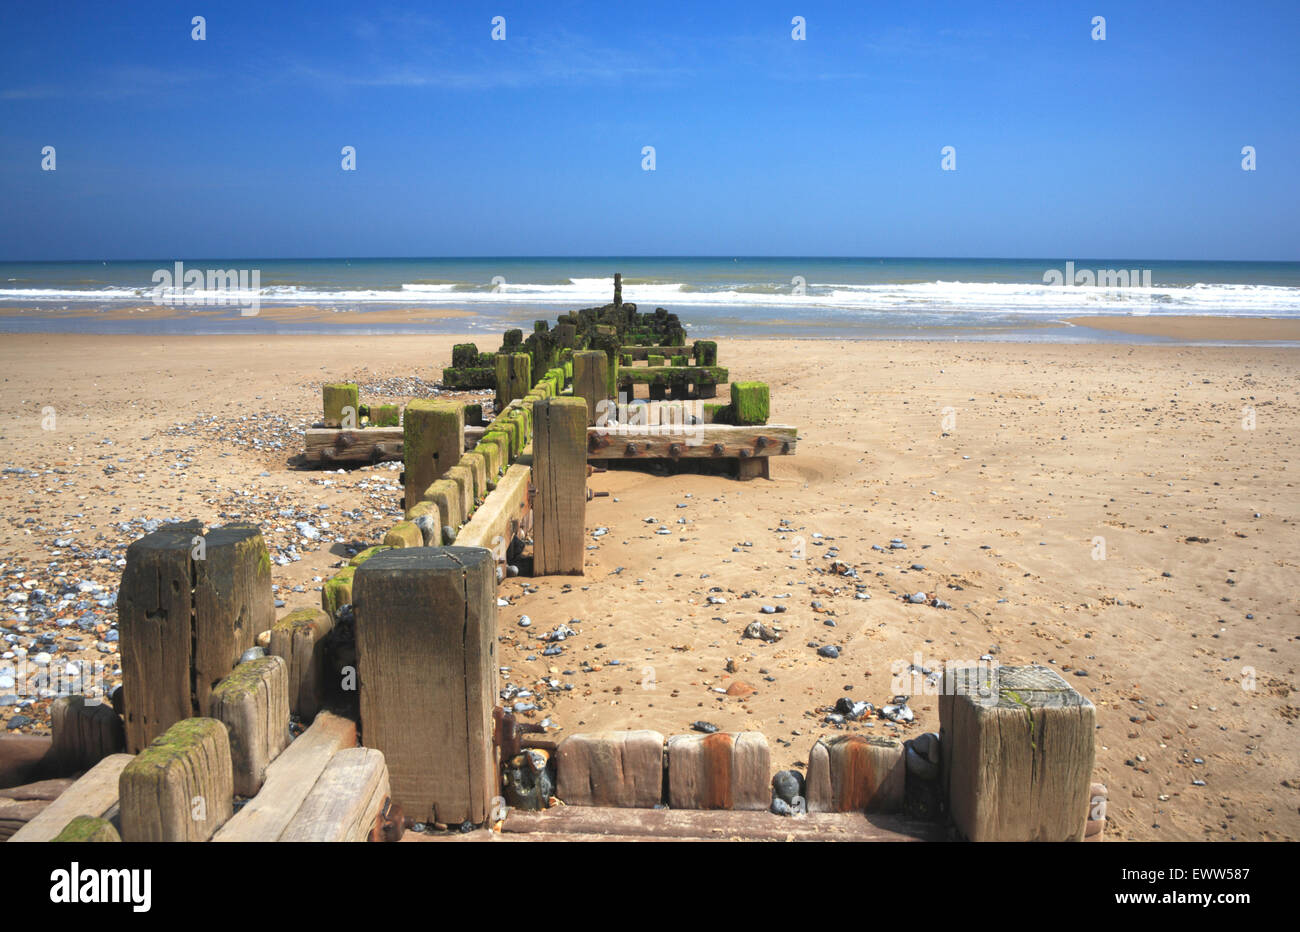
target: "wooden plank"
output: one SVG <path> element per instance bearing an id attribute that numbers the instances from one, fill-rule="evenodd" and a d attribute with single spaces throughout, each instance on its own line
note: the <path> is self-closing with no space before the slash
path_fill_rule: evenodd
<path id="1" fill-rule="evenodd" d="M 383 752 L 390 774 L 393 801 L 414 821 L 480 824 L 487 819 L 490 800 L 499 793 L 492 744 L 491 712 L 497 697 L 495 560 L 484 548 L 455 546 L 443 548 L 406 548 L 381 552 L 357 569 L 354 593 L 356 643 L 358 656 L 361 726 L 365 744 Z"/>
<path id="2" fill-rule="evenodd" d="M 193 585 L 191 552 L 194 538 L 202 536 L 202 525 L 198 521 L 163 528 L 129 544 L 118 600 L 125 725 L 128 751 L 139 752 L 171 725 L 195 713 L 191 692 L 193 632 Z"/>
<path id="3" fill-rule="evenodd" d="M 538 812 L 511 809 L 502 826 L 502 833 L 541 833 L 648 838 L 817 841 L 885 841 L 940 840 L 943 836 L 943 828 L 935 824 L 910 822 L 894 815 L 851 813 L 824 813 L 785 818 L 768 812 L 729 810 L 622 809 L 616 808 L 561 806 Z"/>
<path id="4" fill-rule="evenodd" d="M 0 790 L 0 842 L 8 839 L 42 813 L 46 808 L 75 782 L 69 777 L 39 781 L 28 785 Z"/>
<path id="5" fill-rule="evenodd" d="M 538 402 L 534 409 L 535 430 L 533 474 L 536 491 L 534 498 L 534 575 L 582 575 L 585 550 L 586 458 L 584 444 L 587 428 L 587 403 L 583 398 L 561 397 Z"/>
<path id="6" fill-rule="evenodd" d="M 65 777 L 42 780 L 20 786 L 0 789 L 0 799 L 13 801 L 36 800 L 53 801 L 76 782 L 75 778 Z"/>
<path id="7" fill-rule="evenodd" d="M 207 841 L 233 814 L 233 780 L 229 739 L 225 724 L 210 718 L 191 718 L 175 724 L 130 762 L 122 771 L 119 781 L 122 839 L 127 842 L 148 841 Z"/>
<path id="8" fill-rule="evenodd" d="M 387 426 L 359 428 L 350 430 L 335 428 L 310 428 L 305 431 L 305 443 L 302 464 L 307 465 L 327 465 L 369 464 L 403 460 L 404 428 Z M 479 426 L 467 426 L 464 430 L 464 450 L 471 450 L 482 436 L 486 428 Z"/>
<path id="9" fill-rule="evenodd" d="M 657 355 L 668 357 L 675 355 L 685 355 L 689 357 L 693 355 L 693 348 L 689 346 L 655 346 L 623 345 L 620 350 L 621 354 L 631 355 L 634 361 L 646 361 L 650 355 Z"/>
<path id="10" fill-rule="evenodd" d="M 229 730 L 234 792 L 245 797 L 253 797 L 263 785 L 267 767 L 282 752 L 289 742 L 288 666 L 284 658 L 272 655 L 250 660 L 241 664 L 214 689 L 210 701 L 209 715 L 223 723 Z"/>
<path id="11" fill-rule="evenodd" d="M 587 455 L 588 460 L 670 458 L 762 458 L 778 455 L 794 455 L 797 444 L 797 427 L 783 425 L 739 426 L 712 424 L 663 427 L 625 426 L 587 429 Z"/>
<path id="12" fill-rule="evenodd" d="M 76 695 L 58 698 L 51 706 L 51 727 L 53 735 L 53 752 L 58 759 L 60 767 L 68 772 L 86 771 L 104 757 L 125 751 L 125 731 L 120 717 L 108 703 L 98 702 L 87 704 L 85 696 Z"/>
<path id="13" fill-rule="evenodd" d="M 497 562 L 504 563 L 508 556 L 509 547 L 523 527 L 530 508 L 529 486 L 531 482 L 531 466 L 517 462 L 507 470 L 504 476 L 457 536 L 457 544 L 461 546 L 483 547 L 492 551 Z"/>
<path id="14" fill-rule="evenodd" d="M 406 407 L 403 430 L 403 454 L 405 481 L 405 500 L 407 509 L 419 501 L 427 488 L 458 462 L 464 450 L 464 404 L 452 401 L 420 399 L 410 402 Z"/>
<path id="15" fill-rule="evenodd" d="M 383 754 L 372 748 L 359 747 L 341 750 L 331 759 L 280 838 L 283 842 L 362 842 L 366 840 L 389 795 L 389 780 Z"/>
<path id="16" fill-rule="evenodd" d="M 44 842 L 52 840 L 73 818 L 83 815 L 113 819 L 117 816 L 119 796 L 119 782 L 122 771 L 134 758 L 128 754 L 115 754 L 104 758 L 58 797 L 43 811 L 24 826 L 11 838 L 10 842 Z"/>
<path id="17" fill-rule="evenodd" d="M 304 463 L 310 465 L 365 464 L 397 460 L 402 458 L 403 429 L 399 427 L 368 427 L 347 430 L 336 428 L 310 428 L 305 431 Z"/>
<path id="18" fill-rule="evenodd" d="M 13 835 L 39 816 L 50 804 L 48 800 L 25 800 L 19 801 L 0 798 L 0 842 L 11 839 Z"/>
<path id="19" fill-rule="evenodd" d="M 5 734 L 0 736 L 0 788 L 24 784 L 47 777 L 59 776 L 58 760 L 53 753 L 53 743 L 51 736 Z"/>
<path id="20" fill-rule="evenodd" d="M 1083 838 L 1088 811 L 1095 750 L 1095 707 L 1051 668 L 1036 665 L 985 667 L 979 665 L 949 669 L 939 701 L 943 771 L 952 820 L 960 832 L 971 841 L 1077 841 Z"/>
<path id="21" fill-rule="evenodd" d="M 316 717 L 312 725 L 286 748 L 267 768 L 266 779 L 261 791 L 216 832 L 212 840 L 218 842 L 249 842 L 278 840 L 325 768 L 339 750 L 356 746 L 357 737 L 356 723 L 323 710 Z"/>

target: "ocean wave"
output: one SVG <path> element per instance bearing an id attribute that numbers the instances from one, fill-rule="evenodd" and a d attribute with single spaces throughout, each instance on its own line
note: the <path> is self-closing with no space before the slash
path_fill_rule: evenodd
<path id="1" fill-rule="evenodd" d="M 688 282 L 624 280 L 623 298 L 643 308 L 773 308 L 831 316 L 865 316 L 881 312 L 1061 314 L 1115 313 L 1228 314 L 1247 316 L 1300 316 L 1300 288 L 1275 285 L 1201 283 L 1118 288 L 1017 283 L 942 281 L 880 283 L 810 282 L 797 295 L 791 285 L 779 282 L 731 282 L 709 286 Z M 423 281 L 355 289 L 330 289 L 303 283 L 268 283 L 259 290 L 258 301 L 269 304 L 502 306 L 543 305 L 574 308 L 607 304 L 613 293 L 613 277 L 607 278 L 572 278 L 559 282 L 479 282 Z M 154 288 L 116 285 L 90 289 L 73 286 L 62 288 L 0 287 L 0 303 L 60 302 L 106 304 L 154 301 Z M 219 299 L 221 292 L 189 292 L 192 300 Z"/>

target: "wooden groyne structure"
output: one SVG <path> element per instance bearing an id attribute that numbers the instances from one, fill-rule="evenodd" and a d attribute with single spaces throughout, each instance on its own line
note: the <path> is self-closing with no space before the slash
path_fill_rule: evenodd
<path id="1" fill-rule="evenodd" d="M 767 738 L 759 732 L 666 734 L 646 729 L 551 737 L 499 705 L 498 584 L 523 566 L 535 576 L 583 576 L 588 478 L 603 463 L 707 461 L 733 464 L 738 479 L 768 477 L 770 458 L 796 453 L 797 428 L 770 423 L 767 384 L 729 381 L 712 340 L 687 346 L 676 315 L 623 304 L 617 276 L 614 304 L 563 315 L 554 329 L 541 322 L 527 340 L 512 330 L 489 361 L 473 347 L 458 347 L 452 369 L 474 372 L 443 383 L 492 379 L 493 409 L 443 397 L 365 408 L 354 384 L 323 386 L 324 424 L 307 442 L 321 465 L 401 458 L 404 517 L 323 585 L 321 604 L 274 616 L 270 557 L 256 525 L 169 524 L 130 545 L 118 597 L 123 683 L 111 704 L 67 696 L 54 703 L 52 739 L 0 738 L 0 836 L 15 841 L 389 841 L 434 838 L 414 825 L 462 829 L 472 838 L 533 839 L 1101 840 L 1106 789 L 1093 783 L 1095 708 L 1049 667 L 961 667 L 945 671 L 939 731 L 910 739 L 832 733 L 811 740 L 806 775 L 774 774 Z M 652 396 L 641 400 L 620 388 L 645 384 Z M 729 385 L 729 403 L 711 402 L 720 383 Z"/>

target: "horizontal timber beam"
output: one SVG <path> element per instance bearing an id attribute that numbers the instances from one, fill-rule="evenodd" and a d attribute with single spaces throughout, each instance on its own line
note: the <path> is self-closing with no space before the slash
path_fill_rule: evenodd
<path id="1" fill-rule="evenodd" d="M 797 427 L 776 425 L 744 426 L 701 424 L 697 425 L 654 427 L 621 426 L 608 428 L 594 427 L 588 429 L 587 456 L 589 460 L 670 458 L 745 458 L 795 454 L 797 439 Z"/>

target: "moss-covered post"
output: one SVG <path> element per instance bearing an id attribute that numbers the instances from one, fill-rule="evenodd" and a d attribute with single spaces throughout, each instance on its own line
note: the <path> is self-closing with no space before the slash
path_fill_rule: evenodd
<path id="1" fill-rule="evenodd" d="M 412 521 L 403 520 L 392 527 L 387 531 L 383 540 L 384 545 L 397 548 L 423 546 L 423 540 L 422 533 Z"/>
<path id="2" fill-rule="evenodd" d="M 405 501 L 408 509 L 420 500 L 425 489 L 459 461 L 464 445 L 464 405 L 458 402 L 422 399 L 412 401 L 407 405 L 403 433 L 403 449 L 405 481 Z"/>
<path id="3" fill-rule="evenodd" d="M 700 366 L 713 366 L 717 365 L 717 345 L 715 341 L 701 340 L 693 342 L 693 354 L 695 358 L 695 365 Z"/>
<path id="4" fill-rule="evenodd" d="M 534 407 L 535 436 L 533 450 L 534 514 L 534 575 L 581 575 L 583 571 L 586 485 L 587 402 L 579 397 L 547 399 Z"/>
<path id="5" fill-rule="evenodd" d="M 212 718 L 190 718 L 173 725 L 155 740 L 124 768 L 119 779 L 121 834 L 125 842 L 207 841 L 233 814 L 233 776 L 229 737 L 225 724 Z"/>
<path id="6" fill-rule="evenodd" d="M 527 394 L 531 387 L 531 357 L 525 353 L 499 353 L 496 357 L 495 367 L 496 379 L 496 392 L 495 401 L 497 410 L 502 411 L 510 402 Z"/>
<path id="7" fill-rule="evenodd" d="M 322 386 L 324 421 L 325 427 L 355 429 L 360 426 L 359 386 L 352 383 L 327 383 Z"/>
<path id="8" fill-rule="evenodd" d="M 340 607 L 352 603 L 352 583 L 356 568 L 351 566 L 345 566 L 326 581 L 322 589 L 322 609 L 336 620 Z"/>
<path id="9" fill-rule="evenodd" d="M 468 469 L 472 477 L 474 486 L 474 501 L 479 504 L 489 492 L 487 461 L 484 455 L 476 449 L 463 454 L 459 465 Z"/>
<path id="10" fill-rule="evenodd" d="M 736 425 L 759 425 L 766 424 L 769 416 L 769 389 L 766 383 L 753 381 L 731 383 L 731 417 Z"/>
<path id="11" fill-rule="evenodd" d="M 359 568 L 355 603 L 361 727 L 366 747 L 381 750 L 388 766 L 392 798 L 409 818 L 422 822 L 482 824 L 488 820 L 492 799 L 499 793 L 492 741 L 492 710 L 497 701 L 496 612 L 496 566 L 491 550 L 478 547 L 392 549 L 378 555 Z"/>
<path id="12" fill-rule="evenodd" d="M 495 487 L 496 481 L 502 471 L 502 453 L 496 438 L 488 439 L 486 433 L 475 446 L 475 452 L 479 453 L 484 459 L 486 468 L 487 487 L 490 491 Z"/>
<path id="13" fill-rule="evenodd" d="M 85 843 L 118 842 L 122 840 L 118 832 L 111 822 L 102 818 L 82 815 L 73 818 L 51 841 L 56 842 Z"/>
<path id="14" fill-rule="evenodd" d="M 378 427 L 396 427 L 400 425 L 401 407 L 396 404 L 382 404 L 373 408 L 371 415 L 371 425 Z"/>
<path id="15" fill-rule="evenodd" d="M 284 657 L 266 656 L 243 662 L 212 691 L 209 716 L 225 724 L 229 732 L 234 792 L 245 797 L 255 796 L 265 782 L 266 768 L 289 743 L 289 716 L 288 667 Z"/>

